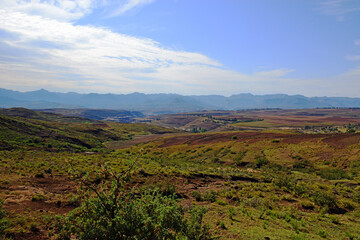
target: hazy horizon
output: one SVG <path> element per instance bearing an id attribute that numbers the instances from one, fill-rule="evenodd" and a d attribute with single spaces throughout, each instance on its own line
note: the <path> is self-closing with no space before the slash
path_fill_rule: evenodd
<path id="1" fill-rule="evenodd" d="M 127 94 L 137 92 L 149 94 L 158 93 L 170 93 L 188 96 L 195 95 L 216 95 L 229 96 L 248 92 L 254 95 L 285 94 L 291 95 L 341 97 L 360 97 L 360 31 L 358 25 L 360 21 L 360 2 L 356 0 L 319 0 L 309 1 L 253 0 L 200 1 L 154 0 L 85 0 L 60 1 L 40 0 L 31 0 L 12 1 L 0 0 L 0 88 L 22 91 L 32 91 L 44 88 L 53 92 L 63 92 Z"/>
<path id="2" fill-rule="evenodd" d="M 84 92 L 70 91 L 72 90 L 66 91 L 53 91 L 43 88 L 36 89 L 32 90 L 24 90 L 26 91 L 16 90 L 12 89 L 0 88 L 9 91 L 13 91 L 23 93 L 31 92 L 35 92 L 43 90 L 52 93 L 57 93 L 64 94 L 73 93 L 86 95 L 87 94 L 93 94 L 108 95 L 106 94 L 121 95 L 142 94 L 149 95 L 154 94 L 152 95 L 161 94 L 175 95 L 186 96 L 212 96 L 210 95 L 216 96 L 229 97 L 239 95 L 247 95 L 259 96 L 274 95 L 278 95 L 299 96 L 303 96 L 307 98 L 317 97 L 336 98 L 336 97 L 343 98 L 360 98 L 360 97 L 335 96 L 308 96 L 301 94 L 290 94 L 282 93 L 260 94 L 256 94 L 248 92 L 243 92 L 235 93 L 230 95 L 216 94 L 181 94 L 173 92 L 156 92 L 152 93 L 136 92 L 121 93 L 101 92 Z"/>

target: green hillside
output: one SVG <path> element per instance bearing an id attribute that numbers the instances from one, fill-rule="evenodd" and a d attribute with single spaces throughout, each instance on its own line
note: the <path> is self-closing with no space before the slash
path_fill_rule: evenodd
<path id="1" fill-rule="evenodd" d="M 9 116 L 0 115 L 0 149 L 10 150 L 23 148 L 28 149 L 36 148 L 50 151 L 57 150 L 86 151 L 98 151 L 105 148 L 104 143 L 110 141 L 129 140 L 135 135 L 174 132 L 173 130 L 160 127 L 141 124 L 132 124 L 108 123 L 81 118 L 73 117 L 66 117 L 59 114 L 44 113 L 23 109 L 11 109 L 7 110 L 3 109 L 0 112 L 7 114 Z"/>

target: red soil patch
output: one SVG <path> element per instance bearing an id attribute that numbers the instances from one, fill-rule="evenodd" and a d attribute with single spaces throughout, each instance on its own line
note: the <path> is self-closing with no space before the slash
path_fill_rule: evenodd
<path id="1" fill-rule="evenodd" d="M 224 142 L 231 141 L 241 142 L 245 141 L 254 142 L 265 140 L 274 139 L 285 138 L 294 135 L 274 133 L 250 132 L 235 132 L 231 133 L 225 133 L 203 134 L 191 134 L 166 138 L 164 139 L 164 143 L 159 147 L 165 147 L 185 144 L 192 145 L 196 145 L 214 143 Z M 233 138 L 236 136 L 236 139 Z"/>
<path id="2" fill-rule="evenodd" d="M 276 139 L 280 139 L 282 143 L 291 144 L 298 144 L 304 142 L 316 142 L 322 140 L 323 142 L 340 149 L 360 142 L 360 134 L 340 134 L 342 133 L 334 134 L 288 134 L 274 133 L 252 132 L 234 132 L 230 133 L 220 133 L 198 134 L 190 134 L 173 136 L 163 139 L 163 144 L 159 147 L 166 147 L 180 145 L 198 145 L 232 141 L 239 142 L 243 142 L 254 143 L 260 141 Z M 233 138 L 236 136 L 236 139 Z"/>
<path id="3" fill-rule="evenodd" d="M 360 134 L 340 134 L 336 135 L 332 135 L 322 140 L 324 142 L 335 148 L 339 149 L 344 148 L 351 145 L 356 144 L 360 142 Z"/>
<path id="4" fill-rule="evenodd" d="M 62 203 L 62 206 L 58 207 L 55 202 L 45 201 L 36 201 L 26 200 L 28 201 L 23 201 L 19 203 L 16 203 L 12 202 L 7 204 L 6 207 L 7 211 L 12 213 L 19 214 L 23 213 L 26 211 L 37 211 L 46 213 L 50 212 L 58 214 L 64 214 L 74 209 L 74 207 L 65 203 Z"/>
<path id="5" fill-rule="evenodd" d="M 63 214 L 69 211 L 74 208 L 71 206 L 67 206 L 64 200 L 60 207 L 56 206 L 56 199 L 49 198 L 45 201 L 31 201 L 32 196 L 39 194 L 46 196 L 54 194 L 61 194 L 76 193 L 76 186 L 69 178 L 62 176 L 52 176 L 54 177 L 38 178 L 24 178 L 17 182 L 12 183 L 9 190 L 20 193 L 19 195 L 9 196 L 6 199 L 4 206 L 7 210 L 16 213 L 22 213 L 26 210 L 34 211 L 38 211 L 53 212 Z"/>

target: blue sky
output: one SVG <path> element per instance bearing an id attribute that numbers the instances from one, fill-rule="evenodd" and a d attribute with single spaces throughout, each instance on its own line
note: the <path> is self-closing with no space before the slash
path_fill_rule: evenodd
<path id="1" fill-rule="evenodd" d="M 22 91 L 44 88 L 52 91 L 69 92 L 129 93 L 133 92 L 156 93 L 176 93 L 188 95 L 216 94 L 229 95 L 248 92 L 255 94 L 271 94 L 275 93 L 300 94 L 307 96 L 339 96 L 360 97 L 360 0 L 354 0 L 83 0 L 33 0 L 0 0 L 0 87 Z"/>

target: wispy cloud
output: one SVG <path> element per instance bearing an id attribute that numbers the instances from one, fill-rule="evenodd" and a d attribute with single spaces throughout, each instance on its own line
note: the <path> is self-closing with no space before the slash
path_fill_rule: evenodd
<path id="1" fill-rule="evenodd" d="M 134 8 L 143 6 L 153 2 L 156 0 L 0 0 L 0 9 L 5 9 L 13 11 L 25 13 L 31 15 L 38 15 L 44 17 L 61 21 L 72 21 L 77 20 L 92 12 L 95 9 L 101 8 L 110 13 L 108 17 L 113 17 L 121 15 Z"/>
<path id="2" fill-rule="evenodd" d="M 360 1 L 358 0 L 327 0 L 323 2 L 322 1 L 320 8 L 320 10 L 323 14 L 335 16 L 338 21 L 342 21 L 344 20 L 346 15 L 350 13 L 356 12 L 360 12 Z"/>
<path id="3" fill-rule="evenodd" d="M 71 21 L 76 20 L 91 12 L 94 7 L 98 5 L 98 1 L 92 0 L 36 0 L 20 0 L 14 1 L 4 0 L 0 0 L 0 9 L 5 9 L 9 11 L 13 11 L 25 13 L 31 15 L 39 15 L 47 18 L 56 19 L 62 21 Z"/>
<path id="4" fill-rule="evenodd" d="M 111 17 L 112 17 L 121 15 L 130 10 L 136 7 L 140 7 L 151 3 L 155 1 L 153 0 L 127 0 L 121 2 L 119 7 L 108 16 Z M 119 1 L 115 1 L 118 3 L 119 3 Z"/>

